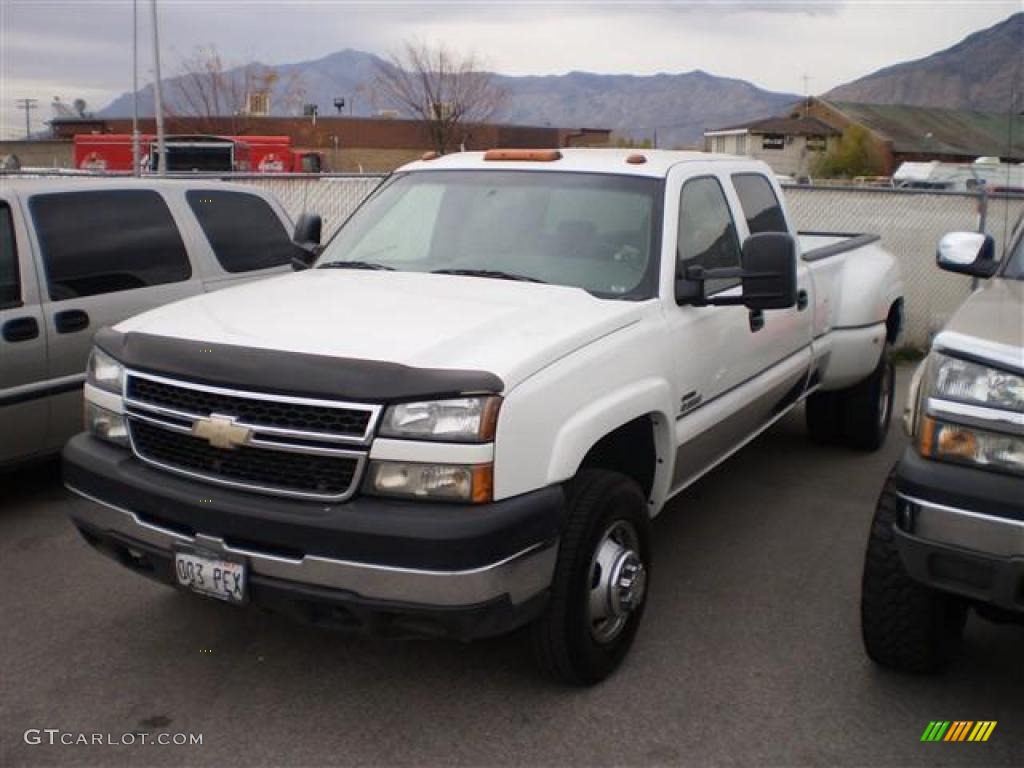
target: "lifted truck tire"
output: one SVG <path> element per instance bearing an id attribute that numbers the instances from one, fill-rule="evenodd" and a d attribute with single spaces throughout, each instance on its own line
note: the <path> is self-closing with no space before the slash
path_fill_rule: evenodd
<path id="1" fill-rule="evenodd" d="M 650 570 L 650 521 L 642 491 L 636 483 L 618 472 L 584 468 L 570 483 L 567 496 L 567 520 L 551 590 L 550 602 L 543 616 L 531 626 L 531 638 L 537 663 L 545 672 L 570 684 L 591 685 L 600 682 L 616 669 L 629 650 L 642 618 Z"/>
<path id="2" fill-rule="evenodd" d="M 847 389 L 835 391 L 817 392 L 808 397 L 806 404 L 806 419 L 809 433 L 814 440 L 821 443 L 840 443 L 859 450 L 875 451 L 884 444 L 891 422 L 895 391 L 895 375 L 893 366 L 886 346 L 875 369 L 866 379 Z"/>
<path id="3" fill-rule="evenodd" d="M 922 674 L 939 671 L 948 665 L 959 649 L 967 614 L 967 604 L 961 598 L 927 587 L 912 580 L 906 572 L 894 542 L 894 527 L 899 513 L 893 474 L 889 475 L 879 498 L 869 537 L 862 582 L 861 611 L 862 638 L 867 655 L 879 665 L 903 672 Z"/>

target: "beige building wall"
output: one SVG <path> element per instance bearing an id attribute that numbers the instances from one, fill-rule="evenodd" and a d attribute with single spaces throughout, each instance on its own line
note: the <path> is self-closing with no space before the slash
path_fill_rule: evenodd
<path id="1" fill-rule="evenodd" d="M 750 157 L 767 163 L 776 174 L 798 177 L 812 175 L 815 162 L 824 154 L 824 150 L 809 149 L 806 136 L 785 136 L 782 149 L 765 148 L 764 143 L 765 137 L 761 135 L 736 132 L 728 134 L 707 136 L 706 147 L 709 151 Z M 830 138 L 825 147 L 831 146 L 834 139 Z"/>
<path id="2" fill-rule="evenodd" d="M 0 156 L 15 155 L 18 159 L 22 167 L 69 168 L 73 167 L 73 147 L 70 141 L 32 140 L 30 141 L 0 141 Z"/>

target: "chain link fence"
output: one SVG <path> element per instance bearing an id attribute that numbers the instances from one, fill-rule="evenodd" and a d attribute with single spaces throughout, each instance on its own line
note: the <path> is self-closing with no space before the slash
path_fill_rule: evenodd
<path id="1" fill-rule="evenodd" d="M 972 194 L 862 188 L 792 186 L 785 189 L 789 212 L 800 230 L 879 234 L 883 245 L 899 262 L 905 283 L 906 325 L 902 344 L 924 348 L 971 291 L 971 278 L 940 271 L 935 262 L 936 247 L 942 235 L 951 231 L 978 231 L 980 196 Z M 1014 223 L 1024 209 L 1024 197 L 993 197 L 988 200 L 986 231 L 996 239 L 998 254 L 1002 254 Z"/>

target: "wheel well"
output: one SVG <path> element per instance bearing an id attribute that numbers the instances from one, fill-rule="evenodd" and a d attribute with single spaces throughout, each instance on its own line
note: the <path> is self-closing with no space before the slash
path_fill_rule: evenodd
<path id="1" fill-rule="evenodd" d="M 896 341 L 903 329 L 904 319 L 904 299 L 899 297 L 891 306 L 886 321 L 887 334 L 886 335 L 887 341 L 891 344 Z"/>
<path id="2" fill-rule="evenodd" d="M 650 416 L 642 416 L 627 423 L 605 436 L 592 447 L 583 460 L 580 467 L 605 469 L 619 472 L 629 477 L 638 483 L 647 498 L 651 496 L 654 481 L 657 458 L 654 429 Z"/>

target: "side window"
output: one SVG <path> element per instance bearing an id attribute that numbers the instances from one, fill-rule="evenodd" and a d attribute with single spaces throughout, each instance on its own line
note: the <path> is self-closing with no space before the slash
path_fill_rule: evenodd
<path id="1" fill-rule="evenodd" d="M 724 192 L 718 180 L 713 177 L 702 177 L 688 181 L 683 187 L 679 212 L 677 258 L 686 266 L 699 265 L 708 269 L 740 266 L 740 249 L 735 226 Z M 739 283 L 738 279 L 710 281 L 706 282 L 706 292 L 710 294 L 731 288 Z"/>
<path id="2" fill-rule="evenodd" d="M 191 278 L 191 267 L 186 249 L 171 213 L 162 197 L 153 190 L 115 190 L 74 192 L 34 195 L 29 204 L 37 231 L 51 299 L 57 301 L 182 281 Z"/>
<path id="3" fill-rule="evenodd" d="M 0 202 L 0 309 L 20 306 L 21 300 L 20 280 L 12 215 L 9 205 L 4 202 Z"/>
<path id="4" fill-rule="evenodd" d="M 765 232 L 788 232 L 787 224 L 779 202 L 771 185 L 767 178 L 759 174 L 749 173 L 732 175 L 732 180 L 742 208 L 750 234 Z"/>
<path id="5" fill-rule="evenodd" d="M 210 189 L 206 190 L 189 190 L 186 194 L 187 201 L 202 228 L 219 263 L 227 272 L 236 273 L 265 269 L 288 264 L 295 253 L 295 248 L 279 217 L 265 200 L 259 196 L 241 192 Z"/>

